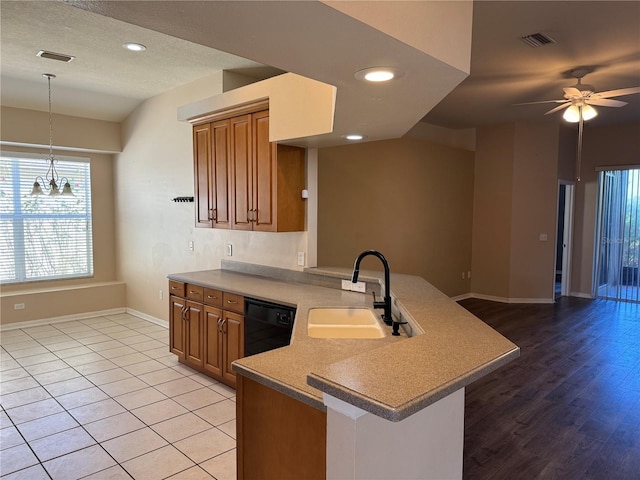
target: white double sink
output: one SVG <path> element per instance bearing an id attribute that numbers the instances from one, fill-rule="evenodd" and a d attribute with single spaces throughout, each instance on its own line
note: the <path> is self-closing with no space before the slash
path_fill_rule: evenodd
<path id="1" fill-rule="evenodd" d="M 342 308 L 313 308 L 309 310 L 308 317 L 308 336 L 314 338 L 344 338 L 373 339 L 382 338 L 386 336 L 384 331 L 377 317 L 371 309 L 355 307 L 346 307 Z"/>

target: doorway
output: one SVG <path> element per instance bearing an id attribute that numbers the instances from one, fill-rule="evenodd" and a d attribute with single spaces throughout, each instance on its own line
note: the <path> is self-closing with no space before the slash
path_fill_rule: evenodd
<path id="1" fill-rule="evenodd" d="M 629 169 L 627 170 L 616 170 L 600 171 L 598 179 L 599 195 L 598 199 L 595 262 L 593 285 L 593 297 L 602 298 L 624 301 L 640 302 L 640 277 L 639 273 L 640 241 L 640 169 Z"/>
<path id="2" fill-rule="evenodd" d="M 554 299 L 564 296 L 570 296 L 571 253 L 572 249 L 573 222 L 574 206 L 575 184 L 570 182 L 560 181 L 558 193 L 558 208 L 557 217 L 558 221 L 556 239 L 556 255 L 554 285 Z"/>

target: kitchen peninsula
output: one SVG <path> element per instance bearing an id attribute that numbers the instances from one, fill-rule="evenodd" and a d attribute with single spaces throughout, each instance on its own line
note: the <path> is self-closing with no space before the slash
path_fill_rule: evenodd
<path id="1" fill-rule="evenodd" d="M 422 278 L 392 273 L 392 312 L 399 320 L 408 322 L 406 330 L 411 335 L 392 336 L 390 327 L 382 339 L 346 339 L 312 338 L 307 335 L 307 317 L 310 309 L 320 307 L 371 307 L 371 296 L 338 289 L 342 278 L 351 278 L 348 269 L 310 269 L 300 272 L 223 261 L 223 269 L 170 275 L 170 280 L 297 307 L 290 346 L 235 360 L 232 367 L 238 377 L 238 478 L 254 478 L 269 459 L 254 459 L 257 442 L 274 454 L 270 461 L 281 468 L 280 472 L 266 471 L 274 478 L 283 478 L 296 472 L 296 462 L 301 462 L 317 470 L 315 478 L 461 478 L 464 407 L 464 387 L 519 356 L 519 348 L 440 292 Z M 375 274 L 360 277 L 377 288 L 382 283 Z M 309 431 L 296 439 L 295 433 L 308 427 Z M 264 420 L 263 428 L 250 427 Z"/>

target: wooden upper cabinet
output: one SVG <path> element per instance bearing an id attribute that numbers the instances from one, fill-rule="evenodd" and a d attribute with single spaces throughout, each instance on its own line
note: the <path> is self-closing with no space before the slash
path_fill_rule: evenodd
<path id="1" fill-rule="evenodd" d="M 212 192 L 211 179 L 211 124 L 202 125 L 194 126 L 193 131 L 194 165 L 194 195 L 196 215 L 196 227 L 212 227 L 212 203 L 211 196 Z"/>
<path id="2" fill-rule="evenodd" d="M 218 114 L 212 123 L 194 126 L 194 161 L 196 180 L 196 226 L 279 232 L 303 231 L 305 227 L 305 202 L 301 197 L 301 192 L 305 187 L 305 152 L 303 148 L 281 145 L 269 142 L 269 110 L 263 110 L 247 113 L 246 108 L 241 116 L 238 111 L 232 118 L 221 118 Z"/>
<path id="3" fill-rule="evenodd" d="M 247 230 L 251 230 L 252 200 L 252 128 L 251 115 L 244 115 L 231 119 L 231 156 L 232 160 L 231 191 L 233 217 L 232 224 L 232 229 Z"/>
<path id="4" fill-rule="evenodd" d="M 253 190 L 252 201 L 254 208 L 254 214 L 253 221 L 255 230 L 268 231 L 275 231 L 277 228 L 275 216 L 276 199 L 274 195 L 276 188 L 277 162 L 276 145 L 269 142 L 269 111 L 263 111 L 254 114 L 252 119 L 254 132 L 253 143 L 254 150 L 253 167 Z"/>
<path id="5" fill-rule="evenodd" d="M 230 138 L 231 132 L 229 119 L 212 123 L 212 154 L 213 158 L 211 171 L 213 176 L 212 187 L 213 185 L 213 191 L 211 195 L 213 212 L 213 225 L 217 228 L 230 228 L 231 208 L 229 200 L 230 175 L 231 163 L 231 142 Z"/>

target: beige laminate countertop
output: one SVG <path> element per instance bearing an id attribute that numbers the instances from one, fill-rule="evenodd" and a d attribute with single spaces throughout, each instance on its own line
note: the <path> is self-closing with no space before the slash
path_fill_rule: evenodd
<path id="1" fill-rule="evenodd" d="M 317 307 L 360 306 L 371 307 L 372 296 L 302 283 L 285 281 L 224 270 L 211 270 L 169 275 L 169 279 L 218 289 L 254 298 L 296 306 L 297 312 L 290 346 L 237 360 L 232 366 L 236 372 L 321 410 L 325 409 L 322 398 L 322 391 L 390 421 L 399 421 L 478 379 L 519 356 L 519 348 L 420 277 L 396 274 L 391 276 L 391 290 L 394 316 L 401 314 L 403 320 L 408 320 L 413 328 L 414 336 L 391 337 L 391 327 L 384 327 L 389 335 L 382 339 L 321 339 L 307 337 L 307 310 Z M 349 273 L 346 269 L 307 269 L 318 275 L 347 278 Z"/>

